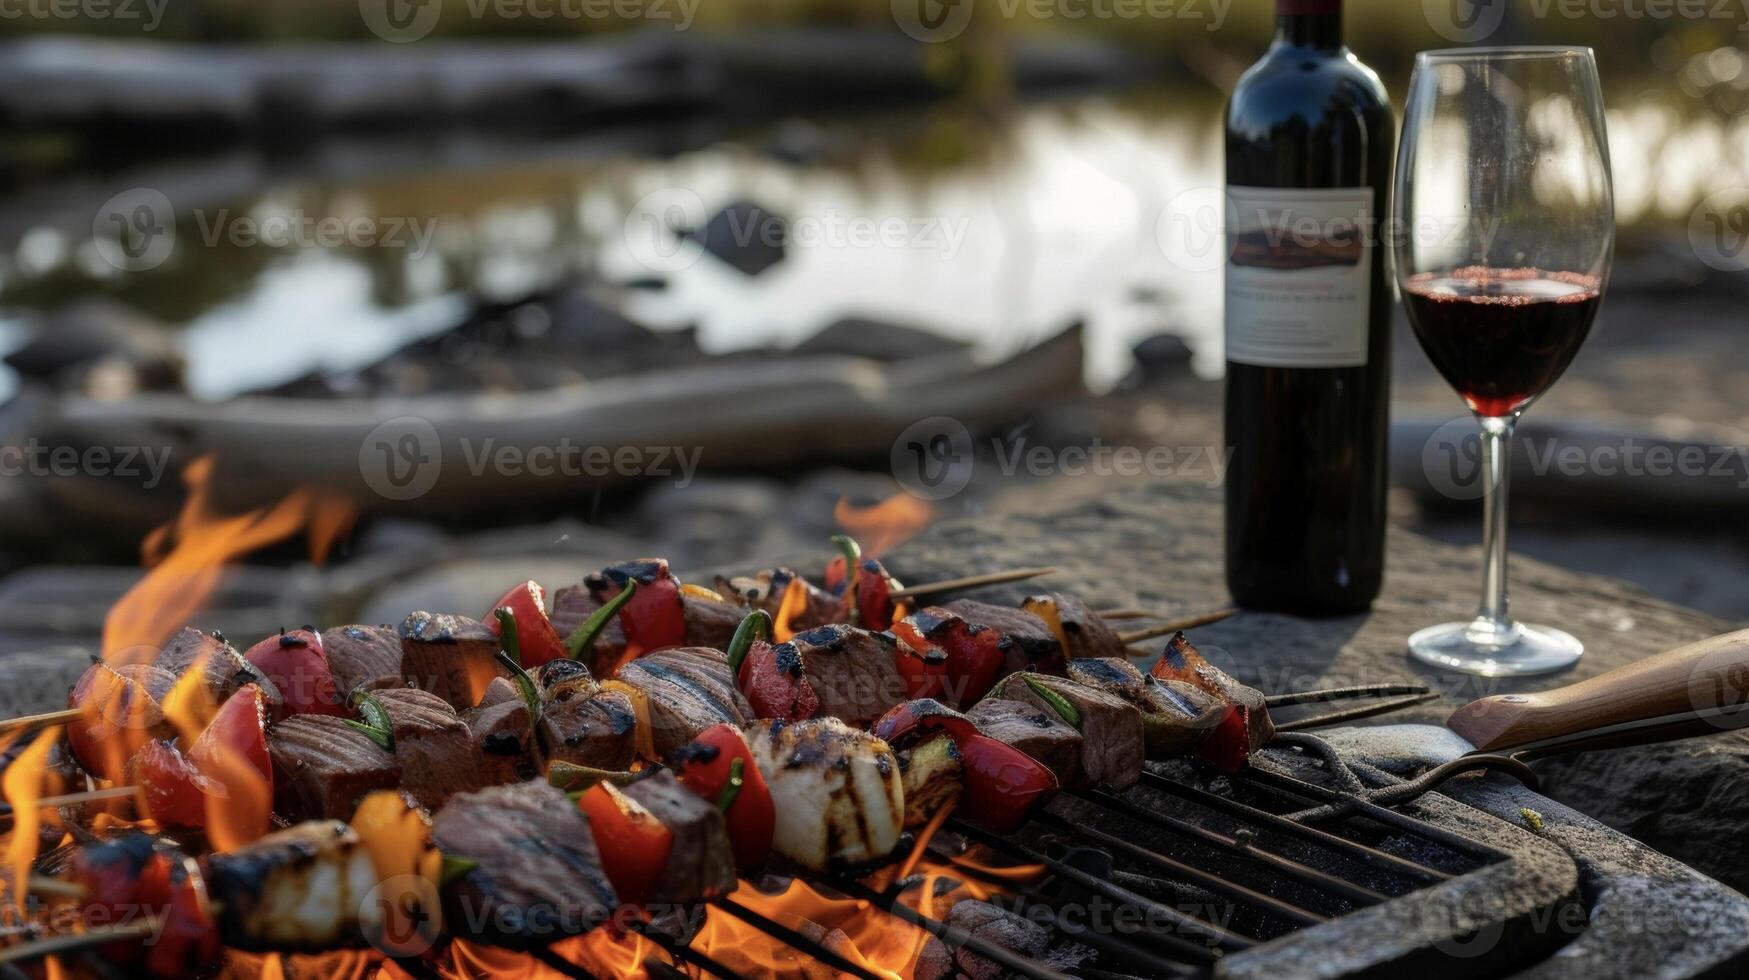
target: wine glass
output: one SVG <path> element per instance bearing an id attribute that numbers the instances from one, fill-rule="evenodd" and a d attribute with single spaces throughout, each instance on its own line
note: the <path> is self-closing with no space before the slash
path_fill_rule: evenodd
<path id="1" fill-rule="evenodd" d="M 1582 643 L 1560 629 L 1514 622 L 1509 615 L 1506 576 L 1507 495 L 1512 431 L 1522 413 L 1568 367 L 1590 330 L 1607 279 L 1614 237 L 1611 179 L 1599 82 L 1592 52 L 1584 47 L 1493 47 L 1419 53 L 1409 91 L 1394 189 L 1392 243 L 1396 274 L 1412 327 L 1436 369 L 1457 391 L 1480 423 L 1485 501 L 1483 598 L 1474 620 L 1424 628 L 1408 639 L 1412 657 L 1440 668 L 1484 676 L 1533 675 L 1568 667 L 1583 654 Z"/>

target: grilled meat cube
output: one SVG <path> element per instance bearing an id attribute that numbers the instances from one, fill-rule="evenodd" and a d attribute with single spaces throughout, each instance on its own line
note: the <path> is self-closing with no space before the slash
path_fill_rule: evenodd
<path id="1" fill-rule="evenodd" d="M 1160 759 L 1192 749 L 1211 734 L 1225 715 L 1228 706 L 1222 699 L 1183 681 L 1163 680 L 1144 674 L 1128 658 L 1076 658 L 1068 663 L 1068 675 L 1073 680 L 1108 692 L 1135 706 L 1143 715 L 1146 753 L 1149 758 Z"/>
<path id="2" fill-rule="evenodd" d="M 604 604 L 593 596 L 586 586 L 574 585 L 559 590 L 550 596 L 551 609 L 549 619 L 561 638 L 567 638 Z M 622 627 L 617 616 L 610 619 L 596 636 L 591 648 L 580 653 L 579 660 L 605 676 L 610 676 L 626 649 L 626 641 Z"/>
<path id="3" fill-rule="evenodd" d="M 586 818 L 564 792 L 536 780 L 457 795 L 433 819 L 432 840 L 442 852 L 478 862 L 444 890 L 446 923 L 451 933 L 517 949 L 547 946 L 559 936 L 580 934 L 605 921 L 619 903 L 605 872 Z"/>
<path id="4" fill-rule="evenodd" d="M 653 747 L 659 759 L 667 759 L 673 751 L 693 740 L 702 730 L 723 722 L 742 727 L 754 718 L 753 711 L 732 680 L 724 652 L 715 649 L 687 647 L 666 649 L 641 656 L 622 667 L 617 679 L 644 692 L 650 718 Z"/>
<path id="5" fill-rule="evenodd" d="M 857 865 L 885 858 L 898 843 L 905 814 L 901 775 L 895 754 L 885 742 L 832 717 L 793 722 L 757 721 L 746 730 L 749 749 L 769 787 L 776 810 L 773 850 L 801 865 L 818 870 L 838 865 Z"/>
<path id="6" fill-rule="evenodd" d="M 1066 722 L 1053 710 L 1032 703 L 995 697 L 987 697 L 969 710 L 967 716 L 983 734 L 1016 748 L 1051 770 L 1065 788 L 1084 785 L 1082 759 L 1085 750 L 1083 734 Z"/>
<path id="7" fill-rule="evenodd" d="M 541 767 L 556 760 L 603 770 L 622 771 L 628 768 L 636 757 L 635 733 L 637 716 L 630 697 L 622 691 L 598 690 L 594 694 L 544 700 L 538 727 L 538 743 L 545 757 L 540 761 Z"/>
<path id="8" fill-rule="evenodd" d="M 327 629 L 321 634 L 322 646 L 337 688 L 343 696 L 360 687 L 370 690 L 380 688 L 405 686 L 401 668 L 403 654 L 400 636 L 395 629 L 384 626 L 352 625 Z"/>
<path id="9" fill-rule="evenodd" d="M 728 646 L 748 610 L 727 601 L 719 602 L 682 593 L 681 597 L 682 613 L 686 626 L 686 642 L 692 645 L 722 649 Z"/>
<path id="10" fill-rule="evenodd" d="M 382 749 L 366 735 L 334 716 L 303 714 L 286 719 L 268 730 L 268 744 L 275 783 L 275 812 L 290 820 L 350 820 L 360 798 L 372 790 L 398 788 L 403 772 L 394 755 Z"/>
<path id="11" fill-rule="evenodd" d="M 896 704 L 906 699 L 906 687 L 893 661 L 897 640 L 889 633 L 875 633 L 842 624 L 829 624 L 794 635 L 788 643 L 778 645 L 774 652 L 779 662 L 799 662 L 801 673 L 819 701 L 819 713 L 836 717 L 854 726 L 866 727 Z M 793 659 L 785 647 L 794 650 Z"/>
<path id="12" fill-rule="evenodd" d="M 733 891 L 737 879 L 724 816 L 717 808 L 680 784 L 671 771 L 664 770 L 623 787 L 624 794 L 646 808 L 674 835 L 667 865 L 647 897 L 650 904 L 691 904 Z"/>
<path id="13" fill-rule="evenodd" d="M 521 697 L 514 684 L 508 678 L 500 677 L 494 679 L 488 686 L 476 708 L 484 708 L 505 702 L 514 702 L 521 703 Z"/>
<path id="14" fill-rule="evenodd" d="M 380 931 L 380 910 L 365 898 L 379 883 L 368 851 L 355 832 L 340 821 L 325 820 L 303 823 L 266 836 L 233 852 L 215 854 L 208 859 L 208 886 L 220 914 L 221 930 L 228 945 L 247 949 L 277 951 L 321 951 L 360 944 L 364 936 Z"/>
<path id="15" fill-rule="evenodd" d="M 459 711 L 476 705 L 493 679 L 504 672 L 494 657 L 500 646 L 498 637 L 483 623 L 461 616 L 415 612 L 408 616 L 399 627 L 402 654 L 400 673 L 412 686 L 437 695 Z"/>
<path id="16" fill-rule="evenodd" d="M 153 663 L 178 678 L 198 664 L 202 670 L 201 691 L 209 709 L 221 704 L 245 684 L 254 683 L 260 687 L 267 703 L 267 710 L 269 718 L 279 718 L 283 713 L 283 698 L 273 682 L 257 672 L 244 656 L 219 633 L 207 634 L 192 628 L 184 628 L 170 639 Z"/>
<path id="17" fill-rule="evenodd" d="M 1244 716 L 1250 748 L 1256 750 L 1269 742 L 1275 731 L 1267 709 L 1265 696 L 1255 689 L 1242 684 L 1209 662 L 1191 645 L 1182 632 L 1178 632 L 1170 639 L 1150 672 L 1157 679 L 1182 681 L 1223 699 L 1238 709 Z"/>
<path id="18" fill-rule="evenodd" d="M 1122 657 L 1127 655 L 1126 647 L 1114 631 L 1080 598 L 1061 593 L 1031 596 L 1022 603 L 1022 609 L 1039 617 L 1056 633 L 1067 658 Z"/>
<path id="19" fill-rule="evenodd" d="M 388 714 L 393 726 L 395 756 L 402 769 L 402 788 L 424 808 L 436 811 L 455 793 L 479 789 L 494 782 L 468 726 L 450 705 L 433 693 L 411 688 L 377 691 L 376 696 Z"/>
<path id="20" fill-rule="evenodd" d="M 1037 615 L 1022 609 L 995 605 L 961 598 L 947 603 L 943 607 L 971 624 L 983 626 L 996 630 L 1003 637 L 997 646 L 1005 655 L 1004 675 L 1027 670 L 1043 673 L 1061 674 L 1066 660 L 1062 645 L 1049 625 Z"/>
<path id="21" fill-rule="evenodd" d="M 167 670 L 151 664 L 137 663 L 113 666 L 101 661 L 88 666 L 69 693 L 68 708 L 81 708 L 82 714 L 67 725 L 67 740 L 72 751 L 86 771 L 104 778 L 119 778 L 130 757 L 149 739 L 171 739 L 178 735 L 173 724 L 163 715 L 162 702 L 176 684 L 176 677 Z M 20 751 L 32 742 L 28 738 L 13 741 L 11 751 Z"/>
<path id="22" fill-rule="evenodd" d="M 1025 672 L 1003 678 L 990 696 L 1026 702 L 1048 712 L 1058 712 L 1058 708 L 1033 686 L 1046 689 L 1065 702 L 1078 717 L 1073 724 L 1082 734 L 1081 778 L 1083 782 L 1114 789 L 1125 789 L 1139 780 L 1144 760 L 1144 741 L 1142 717 L 1138 709 L 1112 694 L 1068 679 L 1035 673 Z"/>
<path id="23" fill-rule="evenodd" d="M 543 700 L 567 700 L 573 697 L 587 697 L 592 695 L 600 688 L 588 667 L 580 661 L 561 659 L 547 662 L 537 669 L 536 680 Z"/>
<path id="24" fill-rule="evenodd" d="M 752 576 L 740 576 L 726 579 L 720 576 L 716 580 L 717 591 L 742 603 L 749 608 L 764 610 L 775 618 L 781 609 L 784 598 L 793 581 L 799 581 L 803 599 L 799 608 L 793 610 L 788 623 L 793 630 L 806 630 L 834 622 L 843 607 L 842 600 L 808 581 L 789 568 L 780 568 L 775 570 L 763 570 Z"/>
<path id="25" fill-rule="evenodd" d="M 494 683 L 480 706 L 463 713 L 462 719 L 468 726 L 475 750 L 484 769 L 483 776 L 486 785 L 496 785 L 534 777 L 536 772 L 531 753 L 535 741 L 526 704 L 512 692 L 509 700 L 493 700 L 493 689 L 501 682 L 508 688 L 508 682 L 500 679 Z"/>

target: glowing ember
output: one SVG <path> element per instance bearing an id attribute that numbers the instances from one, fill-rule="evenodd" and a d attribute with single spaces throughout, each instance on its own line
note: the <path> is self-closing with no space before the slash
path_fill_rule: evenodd
<path id="1" fill-rule="evenodd" d="M 848 498 L 841 497 L 834 509 L 834 519 L 848 533 L 857 539 L 865 557 L 877 558 L 894 547 L 924 530 L 934 520 L 933 508 L 928 502 L 905 493 L 900 493 L 870 507 L 860 509 L 850 504 Z"/>
<path id="2" fill-rule="evenodd" d="M 211 500 L 212 457 L 201 457 L 188 466 L 183 477 L 191 493 L 176 521 L 153 532 L 142 546 L 142 556 L 151 571 L 111 608 L 104 625 L 103 648 L 105 659 L 113 663 L 139 658 L 141 650 L 154 653 L 177 630 L 194 617 L 221 580 L 227 563 L 307 528 L 311 556 L 318 564 L 351 526 L 357 509 L 346 500 L 301 486 L 278 503 L 234 516 L 217 513 Z"/>

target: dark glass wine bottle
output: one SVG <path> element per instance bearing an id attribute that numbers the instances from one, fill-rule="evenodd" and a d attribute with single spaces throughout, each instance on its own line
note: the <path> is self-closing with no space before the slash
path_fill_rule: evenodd
<path id="1" fill-rule="evenodd" d="M 1383 573 L 1392 295 L 1385 271 L 1386 249 L 1378 234 L 1387 211 L 1395 132 L 1390 106 L 1380 81 L 1343 43 L 1341 0 L 1277 0 L 1277 34 L 1267 53 L 1241 77 L 1227 106 L 1225 134 L 1229 256 L 1226 272 L 1226 442 L 1232 455 L 1226 481 L 1226 552 L 1229 589 L 1240 606 L 1313 615 L 1366 610 L 1379 592 Z"/>

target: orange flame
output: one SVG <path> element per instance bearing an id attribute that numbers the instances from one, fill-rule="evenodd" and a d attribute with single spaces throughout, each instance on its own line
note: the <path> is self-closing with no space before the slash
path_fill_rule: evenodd
<path id="1" fill-rule="evenodd" d="M 13 827 L 6 849 L 5 859 L 12 876 L 14 911 L 20 913 L 26 908 L 31 870 L 37 856 L 42 815 L 37 804 L 43 796 L 48 754 L 61 737 L 62 729 L 57 726 L 44 729 L 0 776 L 0 788 L 13 813 Z"/>
<path id="2" fill-rule="evenodd" d="M 793 618 L 805 610 L 808 600 L 807 584 L 798 576 L 790 579 L 786 588 L 773 622 L 773 640 L 778 643 L 788 642 L 794 635 L 796 631 L 791 625 Z"/>
<path id="3" fill-rule="evenodd" d="M 220 582 L 226 565 L 242 556 L 307 529 L 312 559 L 319 563 L 351 526 L 358 512 L 350 502 L 307 486 L 298 488 L 276 504 L 232 516 L 216 512 L 210 492 L 214 458 L 203 455 L 183 471 L 190 496 L 174 522 L 154 530 L 142 545 L 142 558 L 152 570 L 113 606 L 105 621 L 103 647 L 105 658 L 113 662 L 128 651 L 155 650 L 201 608 Z"/>
<path id="4" fill-rule="evenodd" d="M 931 503 L 905 493 L 900 493 L 870 507 L 860 508 L 853 506 L 846 497 L 841 497 L 834 508 L 834 519 L 844 530 L 857 539 L 865 557 L 876 558 L 925 529 L 935 517 Z"/>

